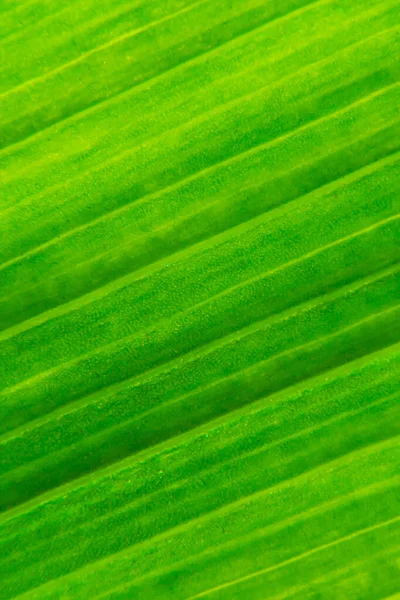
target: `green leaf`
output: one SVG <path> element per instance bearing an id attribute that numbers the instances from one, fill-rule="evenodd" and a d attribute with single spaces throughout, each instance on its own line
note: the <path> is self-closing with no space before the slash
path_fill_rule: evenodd
<path id="1" fill-rule="evenodd" d="M 400 591 L 400 7 L 398 0 L 117 0 L 71 0 L 69 4 L 45 0 L 0 0 L 0 599 L 165 600 L 396 599 Z"/>

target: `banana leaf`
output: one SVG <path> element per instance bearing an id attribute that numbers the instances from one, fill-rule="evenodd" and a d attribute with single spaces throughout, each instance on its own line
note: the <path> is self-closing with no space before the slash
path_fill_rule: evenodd
<path id="1" fill-rule="evenodd" d="M 0 0 L 0 600 L 73 600 L 379 600 L 400 598 L 400 7 L 399 0 L 85 0 Z"/>

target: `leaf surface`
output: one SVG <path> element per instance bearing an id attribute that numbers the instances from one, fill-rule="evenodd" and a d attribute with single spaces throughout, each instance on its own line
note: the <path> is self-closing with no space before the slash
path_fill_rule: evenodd
<path id="1" fill-rule="evenodd" d="M 65 4 L 44 0 L 0 0 L 0 598 L 41 599 L 288 599 L 395 599 L 400 590 L 400 9 L 399 0 L 268 0 L 164 0 L 87 0 Z"/>

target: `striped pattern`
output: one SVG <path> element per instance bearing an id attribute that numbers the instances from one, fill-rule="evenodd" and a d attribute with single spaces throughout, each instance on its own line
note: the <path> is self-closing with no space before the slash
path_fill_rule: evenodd
<path id="1" fill-rule="evenodd" d="M 0 599 L 198 599 L 396 599 L 400 591 L 400 9 L 399 0 L 163 0 L 73 0 L 67 4 L 44 0 L 0 1 Z"/>

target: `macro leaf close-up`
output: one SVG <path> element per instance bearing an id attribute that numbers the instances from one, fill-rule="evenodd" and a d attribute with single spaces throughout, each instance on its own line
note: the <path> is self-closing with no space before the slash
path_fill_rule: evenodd
<path id="1" fill-rule="evenodd" d="M 0 0 L 0 600 L 400 600 L 400 0 Z"/>

